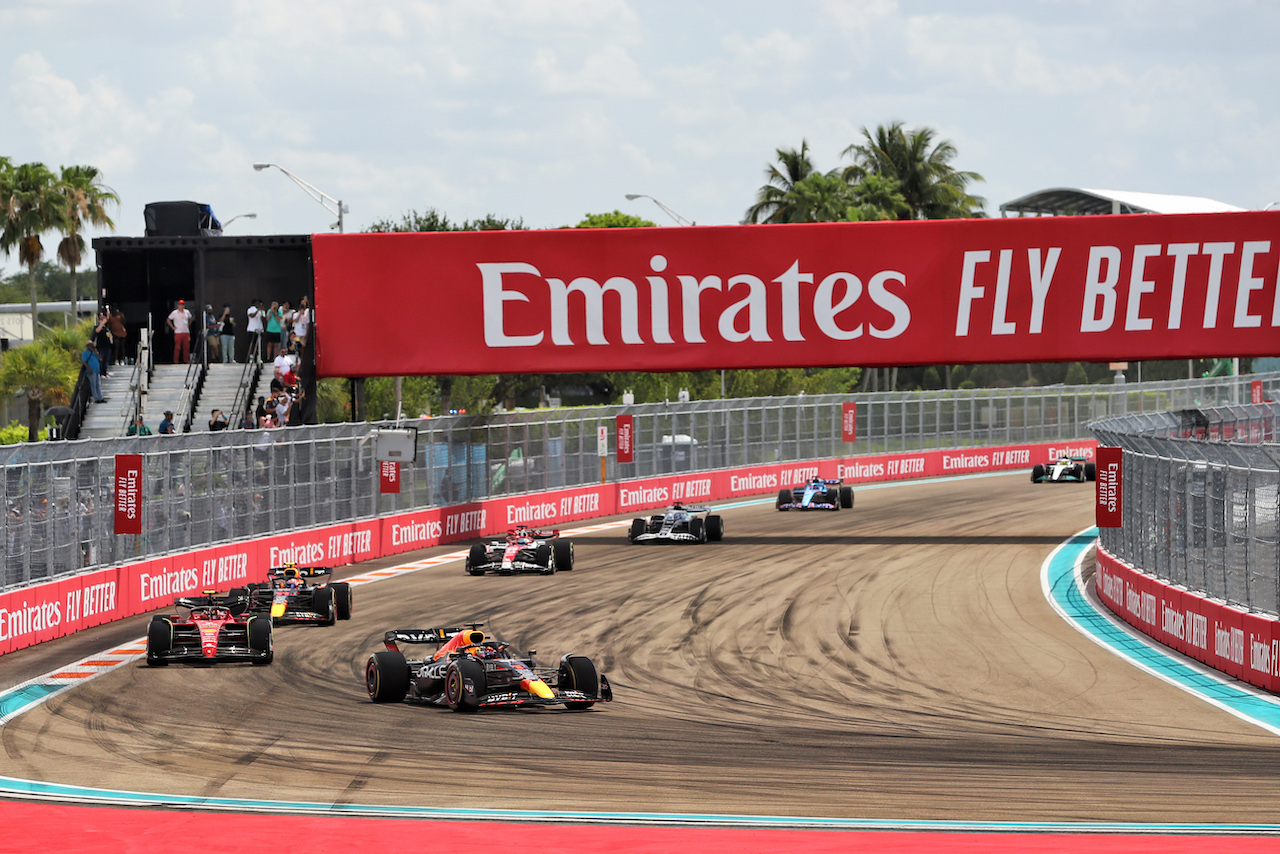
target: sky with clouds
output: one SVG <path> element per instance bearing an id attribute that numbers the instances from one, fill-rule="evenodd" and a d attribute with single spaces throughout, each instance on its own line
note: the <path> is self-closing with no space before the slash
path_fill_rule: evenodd
<path id="1" fill-rule="evenodd" d="M 336 219 L 277 170 L 253 171 L 254 161 L 274 162 L 347 205 L 346 231 L 433 207 L 456 221 L 494 214 L 538 229 L 576 224 L 585 214 L 620 209 L 668 226 L 675 223 L 648 199 L 625 200 L 627 193 L 648 194 L 699 225 L 739 223 L 779 149 L 808 142 L 819 170 L 847 164 L 841 153 L 868 128 L 895 121 L 931 128 L 959 150 L 955 167 L 980 173 L 988 210 L 1039 188 L 1070 186 L 1204 196 L 1250 209 L 1280 200 L 1280 3 L 1242 0 L 1046 0 L 1042 2 L 846 0 L 698 2 L 659 0 L 463 0 L 369 3 L 328 0 L 35 0 L 0 0 L 0 153 L 18 162 L 95 165 L 120 197 L 116 235 L 140 236 L 147 202 L 186 199 L 210 203 L 221 220 L 256 212 L 227 226 L 226 234 L 314 233 L 328 231 Z"/>

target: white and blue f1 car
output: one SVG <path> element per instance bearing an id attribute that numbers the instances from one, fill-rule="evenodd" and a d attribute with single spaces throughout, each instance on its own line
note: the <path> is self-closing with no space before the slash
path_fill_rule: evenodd
<path id="1" fill-rule="evenodd" d="M 853 507 L 853 491 L 851 486 L 844 486 L 842 479 L 824 479 L 816 477 L 791 489 L 780 489 L 775 507 L 780 511 L 793 510 L 836 510 Z"/>
<path id="2" fill-rule="evenodd" d="M 703 506 L 686 506 L 677 502 L 661 515 L 633 519 L 628 534 L 629 543 L 694 543 L 717 542 L 723 540 L 724 530 L 722 516 L 710 513 L 710 508 Z"/>

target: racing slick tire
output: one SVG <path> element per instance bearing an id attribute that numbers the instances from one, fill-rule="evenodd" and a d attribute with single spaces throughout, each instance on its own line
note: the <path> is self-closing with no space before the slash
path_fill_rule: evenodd
<path id="1" fill-rule="evenodd" d="M 1092 462 L 1086 462 L 1084 465 L 1084 475 L 1086 481 L 1096 481 L 1096 464 Z"/>
<path id="2" fill-rule="evenodd" d="M 483 575 L 485 571 L 483 565 L 488 561 L 487 552 L 484 546 L 479 544 L 475 544 L 470 547 L 465 565 L 467 572 L 472 575 Z"/>
<path id="3" fill-rule="evenodd" d="M 1031 481 L 1034 483 L 1039 483 L 1045 478 L 1045 466 L 1042 464 L 1034 464 L 1031 474 Z"/>
<path id="4" fill-rule="evenodd" d="M 372 654 L 366 665 L 366 689 L 371 701 L 375 703 L 388 703 L 402 701 L 407 694 L 410 681 L 410 672 L 406 657 L 399 651 L 383 650 Z"/>
<path id="5" fill-rule="evenodd" d="M 785 504 L 793 502 L 792 501 L 793 496 L 791 490 L 785 489 L 781 489 L 778 494 L 776 505 L 777 509 L 781 510 Z"/>
<path id="6" fill-rule="evenodd" d="M 153 617 L 148 627 L 146 650 L 146 664 L 152 667 L 167 666 L 169 662 L 162 655 L 172 649 L 173 627 L 170 621 L 162 617 Z"/>
<path id="7" fill-rule="evenodd" d="M 723 540 L 724 528 L 722 516 L 717 515 L 708 515 L 705 520 L 705 525 L 706 537 L 708 541 L 717 542 Z"/>
<path id="8" fill-rule="evenodd" d="M 646 532 L 646 521 L 641 518 L 633 519 L 628 534 L 628 538 L 631 543 L 635 543 L 637 538 Z"/>
<path id="9" fill-rule="evenodd" d="M 703 519 L 695 517 L 689 520 L 689 533 L 700 543 L 706 543 L 707 536 Z"/>
<path id="10" fill-rule="evenodd" d="M 247 630 L 247 640 L 250 650 L 265 654 L 260 657 L 255 657 L 251 662 L 253 666 L 264 666 L 272 663 L 274 657 L 273 644 L 273 625 L 271 616 L 256 616 L 249 619 Z"/>
<path id="11" fill-rule="evenodd" d="M 598 671 L 591 659 L 585 656 L 567 655 L 561 659 L 557 676 L 557 687 L 561 690 L 576 690 L 593 697 L 598 697 L 600 683 Z M 594 701 L 576 701 L 564 703 L 567 709 L 577 711 L 588 709 L 594 704 Z"/>
<path id="12" fill-rule="evenodd" d="M 842 507 L 838 488 L 833 488 L 828 490 L 825 497 L 827 502 L 832 505 L 833 509 L 838 511 Z"/>
<path id="13" fill-rule="evenodd" d="M 664 520 L 664 516 L 652 516 L 648 518 L 647 533 L 656 533 L 661 530 Z"/>
<path id="14" fill-rule="evenodd" d="M 558 539 L 551 542 L 553 556 L 554 568 L 559 571 L 572 571 L 574 564 L 574 547 L 572 542 L 568 540 L 560 540 Z"/>
<path id="15" fill-rule="evenodd" d="M 315 611 L 325 616 L 320 624 L 330 626 L 335 624 L 337 617 L 334 591 L 331 586 L 314 589 L 312 597 L 312 606 Z"/>
<path id="16" fill-rule="evenodd" d="M 542 542 L 536 545 L 533 556 L 535 562 L 541 569 L 544 574 L 549 574 L 555 572 L 555 565 L 552 559 L 552 553 L 550 543 Z"/>
<path id="17" fill-rule="evenodd" d="M 839 506 L 846 509 L 852 508 L 854 504 L 854 494 L 852 486 L 839 486 Z"/>
<path id="18" fill-rule="evenodd" d="M 353 606 L 353 596 L 349 582 L 336 582 L 330 585 L 333 590 L 337 620 L 350 620 Z"/>
<path id="19" fill-rule="evenodd" d="M 450 709 L 461 712 L 475 712 L 479 710 L 481 700 L 486 695 L 486 681 L 483 665 L 479 662 L 463 658 L 450 662 L 445 677 L 445 699 Z M 471 682 L 471 689 L 467 689 L 467 681 Z"/>

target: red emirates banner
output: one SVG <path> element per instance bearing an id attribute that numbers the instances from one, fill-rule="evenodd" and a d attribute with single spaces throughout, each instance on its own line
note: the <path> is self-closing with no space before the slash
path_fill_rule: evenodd
<path id="1" fill-rule="evenodd" d="M 313 235 L 319 375 L 345 376 L 627 371 L 1003 362 L 1097 361 L 1273 355 L 1279 327 L 1280 211 L 1209 214 L 1082 216 L 781 225 Z M 387 304 L 402 317 L 427 317 L 451 335 L 426 335 L 414 323 L 386 323 Z"/>
<path id="2" fill-rule="evenodd" d="M 856 442 L 856 414 L 857 406 L 856 402 L 843 402 L 842 419 L 842 440 L 847 443 L 852 443 Z"/>
<path id="3" fill-rule="evenodd" d="M 1263 384 L 1261 380 L 1256 379 L 1251 381 L 1251 402 L 1254 404 L 1259 404 L 1263 402 Z"/>
<path id="4" fill-rule="evenodd" d="M 1101 528 L 1121 528 L 1122 507 L 1123 453 L 1121 448 L 1099 446 L 1096 451 L 1096 525 Z"/>
<path id="5" fill-rule="evenodd" d="M 634 450 L 633 417 L 630 413 L 616 416 L 615 432 L 616 438 L 616 459 L 618 463 L 629 463 L 634 461 Z"/>
<path id="6" fill-rule="evenodd" d="M 380 461 L 380 494 L 400 494 L 400 463 L 396 461 Z"/>
<path id="7" fill-rule="evenodd" d="M 143 457 L 139 454 L 116 454 L 115 459 L 115 475 L 114 480 L 115 494 L 114 533 L 119 534 L 142 534 L 142 475 Z"/>

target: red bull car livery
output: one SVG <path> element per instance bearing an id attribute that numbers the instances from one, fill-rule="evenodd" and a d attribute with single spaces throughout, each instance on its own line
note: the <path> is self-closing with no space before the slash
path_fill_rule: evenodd
<path id="1" fill-rule="evenodd" d="M 148 627 L 146 649 L 147 666 L 165 666 L 172 662 L 207 664 L 230 662 L 248 662 L 254 665 L 267 665 L 273 661 L 273 630 L 270 616 L 249 614 L 247 597 L 241 591 L 222 596 L 207 590 L 202 596 L 175 598 L 175 605 L 187 610 L 187 614 L 177 613 L 152 617 Z"/>
<path id="2" fill-rule="evenodd" d="M 800 510 L 825 510 L 836 511 L 842 508 L 852 508 L 854 499 L 852 487 L 843 485 L 842 479 L 824 479 L 815 477 L 807 482 L 789 489 L 780 489 L 775 505 L 779 511 Z"/>
<path id="3" fill-rule="evenodd" d="M 484 633 L 481 623 L 469 623 L 462 627 L 393 630 L 385 632 L 383 651 L 375 652 L 366 664 L 366 688 L 372 703 L 406 702 L 439 706 L 462 712 L 475 712 L 481 709 L 556 706 L 579 712 L 613 699 L 608 680 L 587 656 L 568 654 L 561 656 L 557 667 L 538 667 L 532 650 L 523 656 L 509 645 Z M 408 657 L 399 645 L 433 645 L 435 649 L 419 657 Z"/>
<path id="4" fill-rule="evenodd" d="M 500 574 L 534 573 L 550 575 L 555 572 L 572 570 L 574 565 L 573 542 L 559 538 L 559 531 L 544 531 L 521 526 L 509 530 L 505 540 L 471 546 L 465 563 L 465 570 L 472 575 L 483 575 L 488 572 Z"/>
<path id="5" fill-rule="evenodd" d="M 326 567 L 302 567 L 290 565 L 269 569 L 267 582 L 248 585 L 244 590 L 249 600 L 249 610 L 256 614 L 267 614 L 275 624 L 290 623 L 332 625 L 338 620 L 347 620 L 351 618 L 353 600 L 350 585 L 345 582 L 329 582 L 333 570 Z"/>

